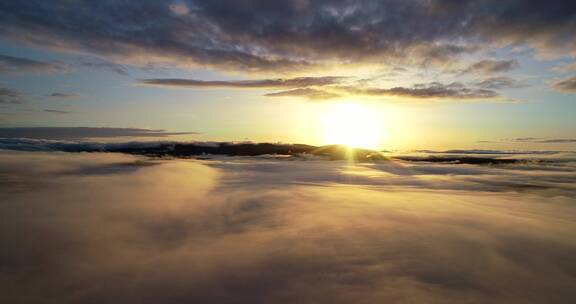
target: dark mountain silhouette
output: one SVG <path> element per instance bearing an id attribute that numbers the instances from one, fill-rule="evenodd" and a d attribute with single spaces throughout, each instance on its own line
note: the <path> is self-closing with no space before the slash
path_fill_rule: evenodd
<path id="1" fill-rule="evenodd" d="M 391 159 L 383 153 L 373 150 L 358 148 L 352 148 L 341 145 L 328 145 L 319 147 L 310 145 L 300 144 L 258 143 L 228 143 L 224 142 L 212 144 L 180 143 L 159 144 L 158 146 L 148 147 L 129 146 L 111 147 L 104 150 L 97 150 L 104 152 L 113 152 L 160 157 L 199 157 L 208 158 L 212 155 L 241 156 L 286 155 L 297 157 L 303 157 L 311 155 L 333 160 L 376 161 L 383 161 Z M 489 157 L 479 157 L 460 155 L 439 156 L 434 155 L 430 156 L 396 156 L 392 158 L 406 161 L 421 162 L 450 163 L 487 165 L 510 164 L 520 161 L 516 159 Z"/>
<path id="2" fill-rule="evenodd" d="M 162 144 L 156 147 L 123 147 L 106 149 L 106 152 L 116 152 L 160 157 L 164 156 L 183 157 L 204 156 L 211 155 L 244 156 L 277 155 L 303 156 L 310 155 L 323 157 L 333 160 L 340 160 L 351 159 L 359 161 L 380 160 L 386 159 L 383 154 L 376 151 L 357 148 L 351 148 L 340 145 L 329 145 L 320 147 L 301 144 L 284 144 L 262 143 L 220 143 L 211 145 L 188 143 L 178 143 L 174 144 Z"/>
<path id="3" fill-rule="evenodd" d="M 301 144 L 265 143 L 201 142 L 141 142 L 107 143 L 56 141 L 26 139 L 0 138 L 0 149 L 27 151 L 53 151 L 76 152 L 98 152 L 121 153 L 154 157 L 169 157 L 207 159 L 220 155 L 227 156 L 254 156 L 271 155 L 280 157 L 287 156 L 294 158 L 307 158 L 311 156 L 329 160 L 351 160 L 361 162 L 396 160 L 415 162 L 425 162 L 488 165 L 503 165 L 527 161 L 511 158 L 510 153 L 491 151 L 491 155 L 484 153 L 478 157 L 473 150 L 471 154 L 464 150 L 459 153 L 455 151 L 445 152 L 433 152 L 429 155 L 393 155 L 389 153 L 359 148 L 352 148 L 341 145 L 316 146 Z"/>

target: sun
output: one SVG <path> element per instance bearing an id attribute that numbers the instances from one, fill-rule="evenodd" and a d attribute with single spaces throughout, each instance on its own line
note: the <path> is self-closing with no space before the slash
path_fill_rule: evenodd
<path id="1" fill-rule="evenodd" d="M 324 138 L 325 142 L 329 144 L 339 144 L 357 148 L 377 149 L 381 142 L 382 138 L 382 123 L 377 111 L 361 104 L 353 103 L 339 103 L 331 106 L 325 112 L 322 118 Z"/>

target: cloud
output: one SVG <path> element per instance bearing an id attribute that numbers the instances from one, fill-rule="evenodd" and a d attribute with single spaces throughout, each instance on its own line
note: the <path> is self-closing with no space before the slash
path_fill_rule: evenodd
<path id="1" fill-rule="evenodd" d="M 259 88 L 270 89 L 293 88 L 288 90 L 264 94 L 269 97 L 300 97 L 312 100 L 319 100 L 343 97 L 348 95 L 361 96 L 396 96 L 420 99 L 430 99 L 434 98 L 447 99 L 490 99 L 500 96 L 495 91 L 489 90 L 488 86 L 492 86 L 491 89 L 514 85 L 513 79 L 503 77 L 489 79 L 475 85 L 482 88 L 469 88 L 458 82 L 444 84 L 436 82 L 420 84 L 416 84 L 412 87 L 394 87 L 387 89 L 366 87 L 358 85 L 345 86 L 339 85 L 346 77 L 327 76 L 325 77 L 302 77 L 287 79 L 272 79 L 229 81 L 208 81 L 188 79 L 142 79 L 138 82 L 146 85 L 197 88 Z"/>
<path id="2" fill-rule="evenodd" d="M 48 109 L 43 109 L 42 112 L 58 114 L 71 114 L 74 112 L 64 110 Z"/>
<path id="3" fill-rule="evenodd" d="M 116 64 L 116 63 L 98 61 L 98 62 L 84 60 L 80 62 L 79 61 L 78 65 L 83 67 L 101 69 L 108 70 L 120 75 L 128 75 L 128 72 L 126 71 L 126 67 L 120 64 Z"/>
<path id="4" fill-rule="evenodd" d="M 576 139 L 572 138 L 550 138 L 524 137 L 520 137 L 518 138 L 509 139 L 505 139 L 498 141 L 480 141 L 478 142 L 485 143 L 496 143 L 503 142 L 524 143 L 550 144 L 572 143 L 576 143 Z"/>
<path id="5" fill-rule="evenodd" d="M 554 89 L 561 92 L 571 93 L 575 93 L 576 91 L 576 76 L 574 77 L 573 77 L 558 81 L 552 84 L 553 89 Z"/>
<path id="6" fill-rule="evenodd" d="M 444 84 L 436 82 L 429 83 L 417 84 L 412 87 L 395 87 L 388 89 L 369 89 L 359 90 L 360 94 L 372 96 L 397 96 L 413 98 L 421 98 L 426 99 L 430 98 L 467 99 L 488 99 L 500 96 L 495 91 L 484 89 L 469 88 L 458 82 L 454 82 L 449 84 Z"/>
<path id="7" fill-rule="evenodd" d="M 482 60 L 471 65 L 462 71 L 462 73 L 478 74 L 485 75 L 489 75 L 497 73 L 505 72 L 510 71 L 516 69 L 519 65 L 516 60 Z"/>
<path id="8" fill-rule="evenodd" d="M 565 73 L 576 72 L 576 62 L 571 62 L 573 63 L 564 64 L 560 66 L 558 66 L 552 69 L 553 71 L 561 73 Z"/>
<path id="9" fill-rule="evenodd" d="M 170 11 L 176 15 L 181 16 L 186 15 L 190 13 L 190 8 L 184 3 L 173 3 L 169 5 L 169 7 Z"/>
<path id="10" fill-rule="evenodd" d="M 546 139 L 530 137 L 525 137 L 521 138 L 516 138 L 511 141 L 514 141 L 519 142 L 540 143 L 576 143 L 576 139 L 568 138 L 560 138 Z"/>
<path id="11" fill-rule="evenodd" d="M 57 63 L 49 62 L 44 62 L 30 59 L 26 58 L 4 55 L 0 54 L 0 73 L 7 73 L 5 72 L 14 73 L 53 73 L 62 72 L 66 70 L 63 66 Z"/>
<path id="12" fill-rule="evenodd" d="M 395 96 L 410 99 L 426 100 L 427 99 L 450 99 L 457 100 L 480 99 L 493 99 L 500 96 L 496 91 L 480 88 L 474 88 L 468 87 L 461 83 L 455 82 L 447 84 L 443 84 L 438 82 L 432 82 L 430 83 L 424 83 L 416 84 L 411 87 L 398 87 L 384 88 L 366 87 L 361 85 L 357 86 L 329 86 L 312 89 L 302 89 L 283 91 L 275 93 L 266 94 L 266 96 L 273 97 L 296 96 L 315 100 L 318 99 L 324 99 L 355 96 L 358 97 L 376 97 Z"/>
<path id="13" fill-rule="evenodd" d="M 310 86 L 323 86 L 338 83 L 345 79 L 347 77 L 328 76 L 323 77 L 302 77 L 286 79 L 272 79 L 250 80 L 228 81 L 209 81 L 189 79 L 143 79 L 139 80 L 139 83 L 147 85 L 176 87 L 199 88 L 265 88 L 269 89 L 284 88 L 294 88 Z"/>
<path id="14" fill-rule="evenodd" d="M 323 89 L 303 88 L 295 89 L 277 92 L 265 94 L 265 96 L 270 97 L 300 97 L 305 98 L 311 100 L 323 100 L 342 97 L 340 94 L 326 91 L 321 90 Z"/>
<path id="15" fill-rule="evenodd" d="M 505 76 L 501 76 L 497 77 L 492 77 L 477 81 L 473 83 L 474 85 L 484 89 L 498 90 L 503 89 L 516 88 L 523 87 L 515 79 Z"/>
<path id="16" fill-rule="evenodd" d="M 79 94 L 75 93 L 68 93 L 56 92 L 51 94 L 47 96 L 49 97 L 56 98 L 62 98 L 66 99 L 79 98 L 80 96 Z"/>
<path id="17" fill-rule="evenodd" d="M 0 87 L 0 104 L 21 104 L 26 102 L 26 95 L 23 93 L 19 91 L 3 87 Z"/>
<path id="18" fill-rule="evenodd" d="M 125 155 L 97 153 L 22 153 L 0 151 L 0 261 L 2 265 L 0 301 L 10 303 L 135 303 L 150 302 L 173 303 L 367 303 L 405 303 L 409 302 L 454 303 L 573 303 L 576 297 L 573 286 L 576 242 L 572 236 L 575 228 L 574 173 L 495 167 L 393 163 L 358 165 L 336 162 L 279 161 L 243 159 L 204 162 L 188 160 L 152 160 Z"/>
<path id="19" fill-rule="evenodd" d="M 76 127 L 21 127 L 19 128 L 0 128 L 0 138 L 20 138 L 43 139 L 71 139 L 94 138 L 132 137 L 163 137 L 177 135 L 198 134 L 195 132 L 168 132 L 164 130 L 129 128 L 120 128 Z M 52 110 L 44 110 L 45 112 L 49 111 L 53 113 L 66 114 L 71 112 Z"/>
<path id="20" fill-rule="evenodd" d="M 454 62 L 463 54 L 508 46 L 526 45 L 535 49 L 537 54 L 575 54 L 576 48 L 574 18 L 576 5 L 569 0 L 558 1 L 553 5 L 536 0 L 500 2 L 496 1 L 466 0 L 459 3 L 447 0 L 417 1 L 370 0 L 352 1 L 315 1 L 289 0 L 275 1 L 274 6 L 265 1 L 245 1 L 240 3 L 231 0 L 162 2 L 154 1 L 127 1 L 96 4 L 80 1 L 65 1 L 54 4 L 38 0 L 6 3 L 0 6 L 1 33 L 6 39 L 59 51 L 73 51 L 94 54 L 122 64 L 145 65 L 151 62 L 171 63 L 183 67 L 200 65 L 218 69 L 276 73 L 289 70 L 329 67 L 336 64 L 354 67 L 364 63 L 387 65 L 395 62 L 413 64 L 435 61 Z M 151 14 L 157 22 L 149 22 Z"/>
<path id="21" fill-rule="evenodd" d="M 84 135 L 54 134 L 42 134 L 41 132 L 35 133 L 30 132 L 26 133 L 11 133 L 0 127 L 0 149 L 6 150 L 25 151 L 40 151 L 51 152 L 55 151 L 68 152 L 100 152 L 104 151 L 111 152 L 122 151 L 126 152 L 131 151 L 140 151 L 148 149 L 152 151 L 163 146 L 174 146 L 174 141 L 154 141 L 132 142 L 108 142 L 110 143 L 83 141 L 86 138 L 97 138 L 102 139 L 106 136 L 84 137 L 80 137 Z M 115 138 L 111 134 L 109 138 Z M 203 143 L 208 145 L 211 143 Z M 21 138 L 20 135 L 25 137 Z"/>

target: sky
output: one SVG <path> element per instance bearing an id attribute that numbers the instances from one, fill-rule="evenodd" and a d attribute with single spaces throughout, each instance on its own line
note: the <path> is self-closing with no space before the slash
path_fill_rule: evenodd
<path id="1" fill-rule="evenodd" d="M 0 303 L 169 303 L 281 303 L 388 303 L 465 304 L 576 303 L 576 2 L 572 0 L 253 0 L 0 0 Z M 313 145 L 252 144 L 248 142 L 288 143 Z"/>
<path id="2" fill-rule="evenodd" d="M 403 1 L 292 0 L 135 1 L 29 0 L 0 2 L 0 128 L 38 127 L 97 128 L 104 133 L 116 130 L 133 130 L 136 136 L 146 133 L 183 140 L 280 142 L 313 144 L 348 143 L 378 149 L 451 149 L 455 148 L 553 150 L 574 150 L 576 143 L 576 5 L 575 1 L 497 0 L 425 0 Z"/>

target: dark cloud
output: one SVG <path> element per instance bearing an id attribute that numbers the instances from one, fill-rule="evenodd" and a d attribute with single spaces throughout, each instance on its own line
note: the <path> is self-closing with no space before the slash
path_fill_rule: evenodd
<path id="1" fill-rule="evenodd" d="M 484 89 L 498 90 L 503 89 L 516 88 L 523 87 L 515 79 L 505 76 L 498 77 L 493 77 L 477 81 L 473 83 L 474 85 Z"/>
<path id="2" fill-rule="evenodd" d="M 199 88 L 265 88 L 269 89 L 282 88 L 296 88 L 310 86 L 321 86 L 339 83 L 347 77 L 325 76 L 327 77 L 304 77 L 285 79 L 272 79 L 250 80 L 228 81 L 209 81 L 189 79 L 143 79 L 139 80 L 139 83 L 147 85 L 180 87 Z"/>
<path id="3" fill-rule="evenodd" d="M 175 135 L 198 134 L 194 132 L 168 132 L 164 130 L 129 128 L 107 128 L 85 127 L 23 127 L 21 128 L 0 128 L 0 138 L 20 138 L 43 139 L 71 139 L 94 138 L 130 137 L 162 137 Z M 66 114 L 71 112 L 53 110 L 45 110 L 43 111 L 62 114 Z"/>
<path id="4" fill-rule="evenodd" d="M 573 77 L 555 82 L 552 86 L 555 90 L 562 92 L 572 93 L 576 93 L 576 76 L 574 77 Z"/>
<path id="5" fill-rule="evenodd" d="M 0 150 L 33 151 L 42 151 L 49 152 L 53 151 L 72 152 L 94 152 L 109 151 L 111 152 L 136 150 L 140 151 L 144 149 L 154 150 L 163 146 L 174 146 L 174 141 L 154 141 L 132 142 L 111 142 L 107 143 L 87 141 L 81 140 L 85 138 L 104 138 L 108 137 L 112 138 L 117 137 L 114 133 L 107 136 L 83 136 L 86 134 L 53 134 L 56 132 L 34 132 L 35 130 L 20 132 L 11 132 L 5 128 L 0 128 Z M 213 145 L 213 143 L 203 143 L 206 145 Z M 129 135 L 126 137 L 138 137 L 138 136 Z M 163 137 L 161 134 L 157 137 Z M 22 138 L 17 136 L 24 136 Z"/>
<path id="6" fill-rule="evenodd" d="M 41 111 L 46 113 L 63 114 L 71 114 L 74 112 L 64 110 L 48 109 L 44 109 Z"/>
<path id="7" fill-rule="evenodd" d="M 482 60 L 471 65 L 462 71 L 462 73 L 466 73 L 488 75 L 504 72 L 510 71 L 517 68 L 519 65 L 516 60 Z"/>
<path id="8" fill-rule="evenodd" d="M 388 64 L 394 62 L 419 63 L 437 60 L 452 62 L 459 54 L 497 47 L 525 44 L 535 48 L 538 53 L 575 53 L 576 21 L 576 3 L 567 0 L 555 1 L 554 5 L 538 0 L 515 1 L 475 0 L 454 1 L 450 0 L 417 1 L 375 0 L 321 0 L 317 1 L 291 0 L 268 1 L 252 0 L 179 1 L 172 3 L 151 0 L 114 2 L 66 1 L 51 2 L 33 1 L 5 1 L 0 4 L 1 35 L 11 40 L 62 51 L 82 51 L 106 57 L 116 62 L 143 65 L 151 61 L 172 63 L 183 66 L 196 64 L 224 69 L 277 72 L 286 70 L 347 64 L 372 63 Z M 510 62 L 508 66 L 487 68 L 506 71 L 514 66 Z"/>
<path id="9" fill-rule="evenodd" d="M 26 58 L 4 55 L 0 54 L 0 73 L 10 72 L 11 73 L 52 73 L 65 71 L 66 69 L 60 64 L 49 62 L 44 62 L 30 59 Z"/>
<path id="10" fill-rule="evenodd" d="M 49 97 L 56 98 L 71 99 L 75 98 L 79 98 L 80 96 L 79 94 L 75 93 L 68 93 L 56 92 L 51 94 L 50 93 Z"/>
<path id="11" fill-rule="evenodd" d="M 21 104 L 26 102 L 26 95 L 23 93 L 19 91 L 3 87 L 0 87 L 0 104 Z"/>
<path id="12" fill-rule="evenodd" d="M 0 265 L 1 303 L 218 303 L 233 304 L 256 303 L 446 303 L 490 303 L 501 304 L 538 303 L 572 303 L 576 300 L 575 277 L 576 242 L 573 237 L 576 219 L 573 172 L 547 171 L 536 165 L 502 167 L 393 162 L 378 164 L 350 164 L 346 162 L 294 161 L 231 159 L 202 162 L 190 160 L 152 160 L 117 154 L 93 153 L 28 153 L 0 151 Z"/>
<path id="13" fill-rule="evenodd" d="M 79 62 L 78 65 L 82 67 L 83 67 L 108 70 L 120 75 L 128 75 L 128 73 L 125 66 L 122 65 L 109 62 L 100 62 L 88 61 L 84 60 Z"/>

